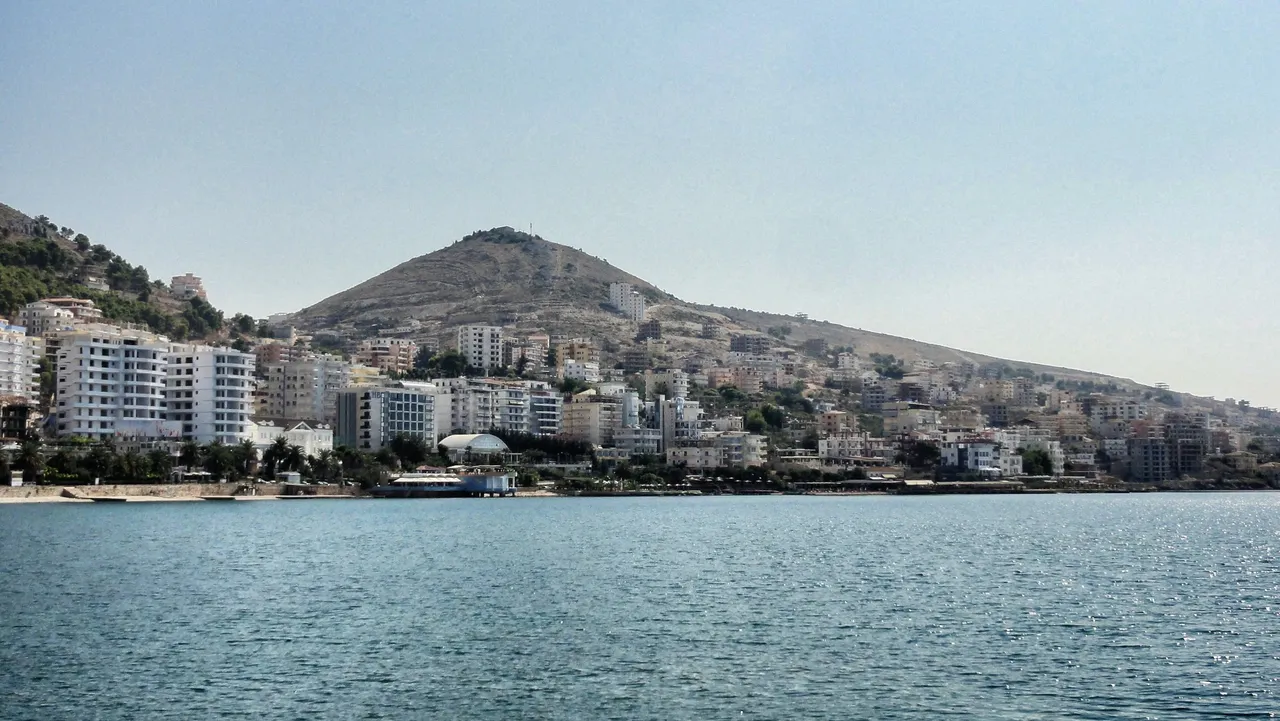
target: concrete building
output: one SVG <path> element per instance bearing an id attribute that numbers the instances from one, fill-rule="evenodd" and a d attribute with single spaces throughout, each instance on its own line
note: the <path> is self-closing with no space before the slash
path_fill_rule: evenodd
<path id="1" fill-rule="evenodd" d="M 677 369 L 670 369 L 661 371 L 645 371 L 644 378 L 646 396 L 664 395 L 672 399 L 684 399 L 688 397 L 690 383 L 689 374 Z"/>
<path id="2" fill-rule="evenodd" d="M 0 400 L 21 399 L 30 404 L 38 403 L 40 389 L 39 364 L 44 354 L 44 342 L 41 337 L 27 334 L 27 330 L 24 326 L 12 325 L 0 317 Z"/>
<path id="3" fill-rule="evenodd" d="M 72 310 L 44 301 L 38 301 L 25 305 L 19 312 L 19 325 L 23 327 L 28 335 L 42 337 L 55 330 L 67 329 L 80 322 Z"/>
<path id="4" fill-rule="evenodd" d="M 999 477 L 1003 472 L 1002 458 L 1005 453 L 1003 446 L 997 442 L 979 438 L 944 442 L 941 447 L 941 462 L 944 467 L 957 469 L 962 472 L 970 472 Z"/>
<path id="5" fill-rule="evenodd" d="M 355 355 L 355 362 L 389 373 L 405 373 L 413 369 L 418 350 L 417 342 L 402 338 L 380 337 L 361 341 Z"/>
<path id="6" fill-rule="evenodd" d="M 767 354 L 772 346 L 772 341 L 768 336 L 760 334 L 732 334 L 730 338 L 730 352 L 757 354 Z"/>
<path id="7" fill-rule="evenodd" d="M 261 369 L 261 386 L 259 415 L 271 418 L 290 418 L 331 425 L 336 422 L 334 406 L 338 392 L 350 385 L 351 365 L 346 361 L 334 356 L 322 355 L 281 363 L 269 363 Z"/>
<path id="8" fill-rule="evenodd" d="M 600 382 L 600 369 L 598 363 L 590 362 L 578 362 L 571 359 L 564 361 L 562 375 L 565 380 L 572 380 L 589 384 L 594 384 Z"/>
<path id="9" fill-rule="evenodd" d="M 399 435 L 420 439 L 433 449 L 439 437 L 447 433 L 436 428 L 436 395 L 423 389 L 366 387 L 362 388 L 349 388 L 338 392 L 336 402 L 336 441 L 340 445 L 364 451 L 374 452 L 386 446 Z"/>
<path id="10" fill-rule="evenodd" d="M 627 452 L 631 456 L 657 456 L 661 451 L 661 430 L 654 428 L 631 426 L 623 426 L 616 430 L 614 436 L 614 444 L 617 448 Z"/>
<path id="11" fill-rule="evenodd" d="M 741 432 L 714 432 L 701 435 L 698 439 L 685 442 L 666 451 L 667 462 L 674 465 L 682 465 L 691 470 L 713 470 L 719 468 L 743 468 L 763 465 L 767 456 L 767 440 L 765 436 Z"/>
<path id="12" fill-rule="evenodd" d="M 637 323 L 645 322 L 646 308 L 644 296 L 627 283 L 610 283 L 609 303 L 630 320 Z"/>
<path id="13" fill-rule="evenodd" d="M 635 339 L 638 343 L 646 340 L 657 340 L 662 339 L 662 329 L 661 322 L 656 319 L 652 319 L 640 323 Z"/>
<path id="14" fill-rule="evenodd" d="M 623 427 L 625 394 L 613 395 L 600 395 L 591 389 L 574 395 L 563 407 L 563 424 L 562 435 L 572 439 L 585 441 L 595 446 L 614 447 L 616 432 Z"/>
<path id="15" fill-rule="evenodd" d="M 528 393 L 530 412 L 529 422 L 530 428 L 529 432 L 539 436 L 555 436 L 561 433 L 563 418 L 563 397 L 557 390 L 543 384 L 530 384 Z"/>
<path id="16" fill-rule="evenodd" d="M 177 297 L 186 300 L 194 297 L 198 297 L 202 299 L 207 299 L 207 295 L 200 278 L 189 272 L 183 275 L 172 277 L 170 285 L 173 292 Z"/>
<path id="17" fill-rule="evenodd" d="M 1037 450 L 1045 452 L 1051 463 L 1053 475 L 1062 475 L 1065 471 L 1066 456 L 1061 442 L 1052 431 L 1038 428 L 1024 427 L 1017 427 L 998 431 L 994 435 L 995 440 L 1003 447 L 1013 452 L 1020 450 Z"/>
<path id="18" fill-rule="evenodd" d="M 884 417 L 884 433 L 888 436 L 894 436 L 916 432 L 930 432 L 938 430 L 941 424 L 941 412 L 926 404 L 907 401 L 884 402 L 880 407 Z"/>
<path id="19" fill-rule="evenodd" d="M 250 420 L 253 410 L 255 355 L 229 348 L 184 344 L 172 344 L 167 354 L 165 395 L 167 420 L 181 424 L 181 438 L 202 443 L 218 441 L 229 446 L 253 437 Z"/>
<path id="20" fill-rule="evenodd" d="M 563 340 L 552 345 L 556 351 L 557 361 L 561 366 L 571 360 L 578 363 L 595 363 L 598 367 L 601 362 L 601 352 L 598 346 L 592 341 L 580 338 Z"/>
<path id="21" fill-rule="evenodd" d="M 847 411 L 833 411 L 822 412 L 818 418 L 818 431 L 820 438 L 831 436 L 850 431 L 856 430 L 857 422 L 856 418 L 851 418 Z"/>
<path id="22" fill-rule="evenodd" d="M 662 431 L 662 446 L 664 450 L 698 440 L 701 436 L 701 409 L 699 403 L 680 399 L 668 399 L 661 396 L 653 403 L 654 409 L 651 417 L 655 419 L 657 428 Z"/>
<path id="23" fill-rule="evenodd" d="M 1175 477 L 1172 466 L 1168 444 L 1161 438 L 1132 438 L 1127 440 L 1130 475 L 1129 480 L 1142 483 L 1162 483 Z"/>
<path id="24" fill-rule="evenodd" d="M 100 439 L 123 433 L 139 433 L 145 435 L 176 435 L 180 430 L 166 424 L 166 389 L 169 343 L 167 338 L 146 332 L 94 323 L 80 325 L 70 330 L 57 331 L 58 347 L 56 360 L 55 431 L 58 436 L 81 436 Z"/>
<path id="25" fill-rule="evenodd" d="M 458 328 L 457 341 L 458 350 L 465 359 L 468 365 L 487 371 L 502 367 L 503 331 L 499 326 L 469 325 Z"/>

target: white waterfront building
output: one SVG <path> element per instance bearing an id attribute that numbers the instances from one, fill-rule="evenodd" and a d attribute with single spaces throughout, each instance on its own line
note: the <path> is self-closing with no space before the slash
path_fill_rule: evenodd
<path id="1" fill-rule="evenodd" d="M 171 436 L 173 428 L 166 424 L 166 383 L 169 346 L 168 339 L 148 332 L 95 323 L 54 332 L 58 345 L 56 360 L 55 433 L 59 436 L 82 436 L 98 439 L 118 435 Z"/>
<path id="2" fill-rule="evenodd" d="M 4 319 L 0 319 L 0 397 L 20 397 L 33 404 L 39 400 L 39 363 L 44 351 L 43 339 L 35 336 L 28 336 L 25 327 L 10 324 Z"/>
<path id="3" fill-rule="evenodd" d="M 255 355 L 228 348 L 200 345 L 172 344 L 167 355 L 167 377 L 166 388 L 168 420 L 181 423 L 181 438 L 202 443 L 217 441 L 230 445 L 254 437 L 250 419 L 253 409 Z"/>

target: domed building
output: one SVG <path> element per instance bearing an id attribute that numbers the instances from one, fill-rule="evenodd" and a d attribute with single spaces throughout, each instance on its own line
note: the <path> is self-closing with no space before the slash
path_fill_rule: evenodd
<path id="1" fill-rule="evenodd" d="M 511 451 L 506 443 L 499 438 L 489 434 L 458 434 L 449 436 L 440 441 L 439 446 L 452 462 L 479 461 L 501 462 L 503 455 Z"/>

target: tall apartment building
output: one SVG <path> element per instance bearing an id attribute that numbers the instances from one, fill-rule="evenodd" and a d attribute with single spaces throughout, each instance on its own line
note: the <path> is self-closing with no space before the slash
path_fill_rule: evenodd
<path id="1" fill-rule="evenodd" d="M 58 346 L 56 360 L 55 433 L 60 436 L 84 436 L 96 439 L 122 434 L 153 436 L 176 435 L 173 427 L 166 424 L 166 389 L 169 343 L 167 338 L 146 332 L 102 324 L 84 324 L 69 330 L 56 331 Z"/>
<path id="2" fill-rule="evenodd" d="M 362 341 L 359 346 L 355 355 L 355 361 L 364 365 L 376 368 L 389 373 L 405 373 L 412 369 L 418 352 L 418 345 L 413 340 L 381 337 Z"/>
<path id="3" fill-rule="evenodd" d="M 20 399 L 33 404 L 39 401 L 39 363 L 43 355 L 44 344 L 41 337 L 27 335 L 25 327 L 10 324 L 4 319 L 0 318 L 0 399 Z"/>
<path id="4" fill-rule="evenodd" d="M 552 436 L 559 435 L 562 429 L 563 409 L 564 404 L 562 395 L 556 389 L 548 387 L 544 384 L 530 386 L 529 393 L 530 419 L 530 433 L 541 436 Z"/>
<path id="5" fill-rule="evenodd" d="M 261 369 L 261 386 L 259 416 L 313 421 L 326 424 L 335 423 L 337 393 L 349 385 L 351 364 L 339 358 L 326 355 L 267 365 Z"/>
<path id="6" fill-rule="evenodd" d="M 242 352 L 230 348 L 188 344 L 172 344 L 167 355 L 166 399 L 168 420 L 181 424 L 181 438 L 202 443 L 221 442 L 230 446 L 253 436 L 250 418 L 253 412 L 255 357 L 252 353 Z"/>
<path id="7" fill-rule="evenodd" d="M 440 434 L 447 433 L 447 429 L 438 433 L 436 423 L 436 395 L 424 389 L 365 387 L 346 389 L 338 392 L 335 405 L 337 419 L 335 440 L 337 444 L 360 450 L 373 452 L 382 448 L 399 435 L 422 439 L 433 449 Z"/>
<path id="8" fill-rule="evenodd" d="M 496 369 L 502 367 L 503 332 L 500 326 L 469 325 L 458 328 L 457 342 L 458 350 L 466 360 L 468 365 L 485 370 Z"/>
<path id="9" fill-rule="evenodd" d="M 654 403 L 655 407 L 653 416 L 657 422 L 657 426 L 662 433 L 662 451 L 697 440 L 701 437 L 701 409 L 699 403 L 682 399 L 666 399 L 660 396 Z"/>
<path id="10" fill-rule="evenodd" d="M 644 296 L 634 289 L 630 283 L 611 283 L 609 301 L 614 307 L 630 320 L 637 323 L 645 322 L 646 308 Z"/>

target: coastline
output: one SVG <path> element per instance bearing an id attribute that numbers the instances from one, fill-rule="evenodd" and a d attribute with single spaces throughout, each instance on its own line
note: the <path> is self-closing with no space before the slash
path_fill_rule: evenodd
<path id="1" fill-rule="evenodd" d="M 281 484 L 113 484 L 93 486 L 0 486 L 0 505 L 14 505 L 52 503 L 140 503 L 325 500 L 373 500 L 371 496 L 357 488 L 333 486 L 308 486 L 305 493 L 291 492 Z M 1223 487 L 1122 487 L 1003 489 L 946 487 L 925 491 L 898 492 L 886 490 L 850 490 L 846 491 L 717 493 L 678 491 L 618 491 L 556 492 L 543 489 L 519 489 L 514 498 L 704 497 L 780 495 L 816 497 L 996 495 L 1142 494 L 1149 493 L 1262 492 L 1280 490 L 1273 488 Z"/>

